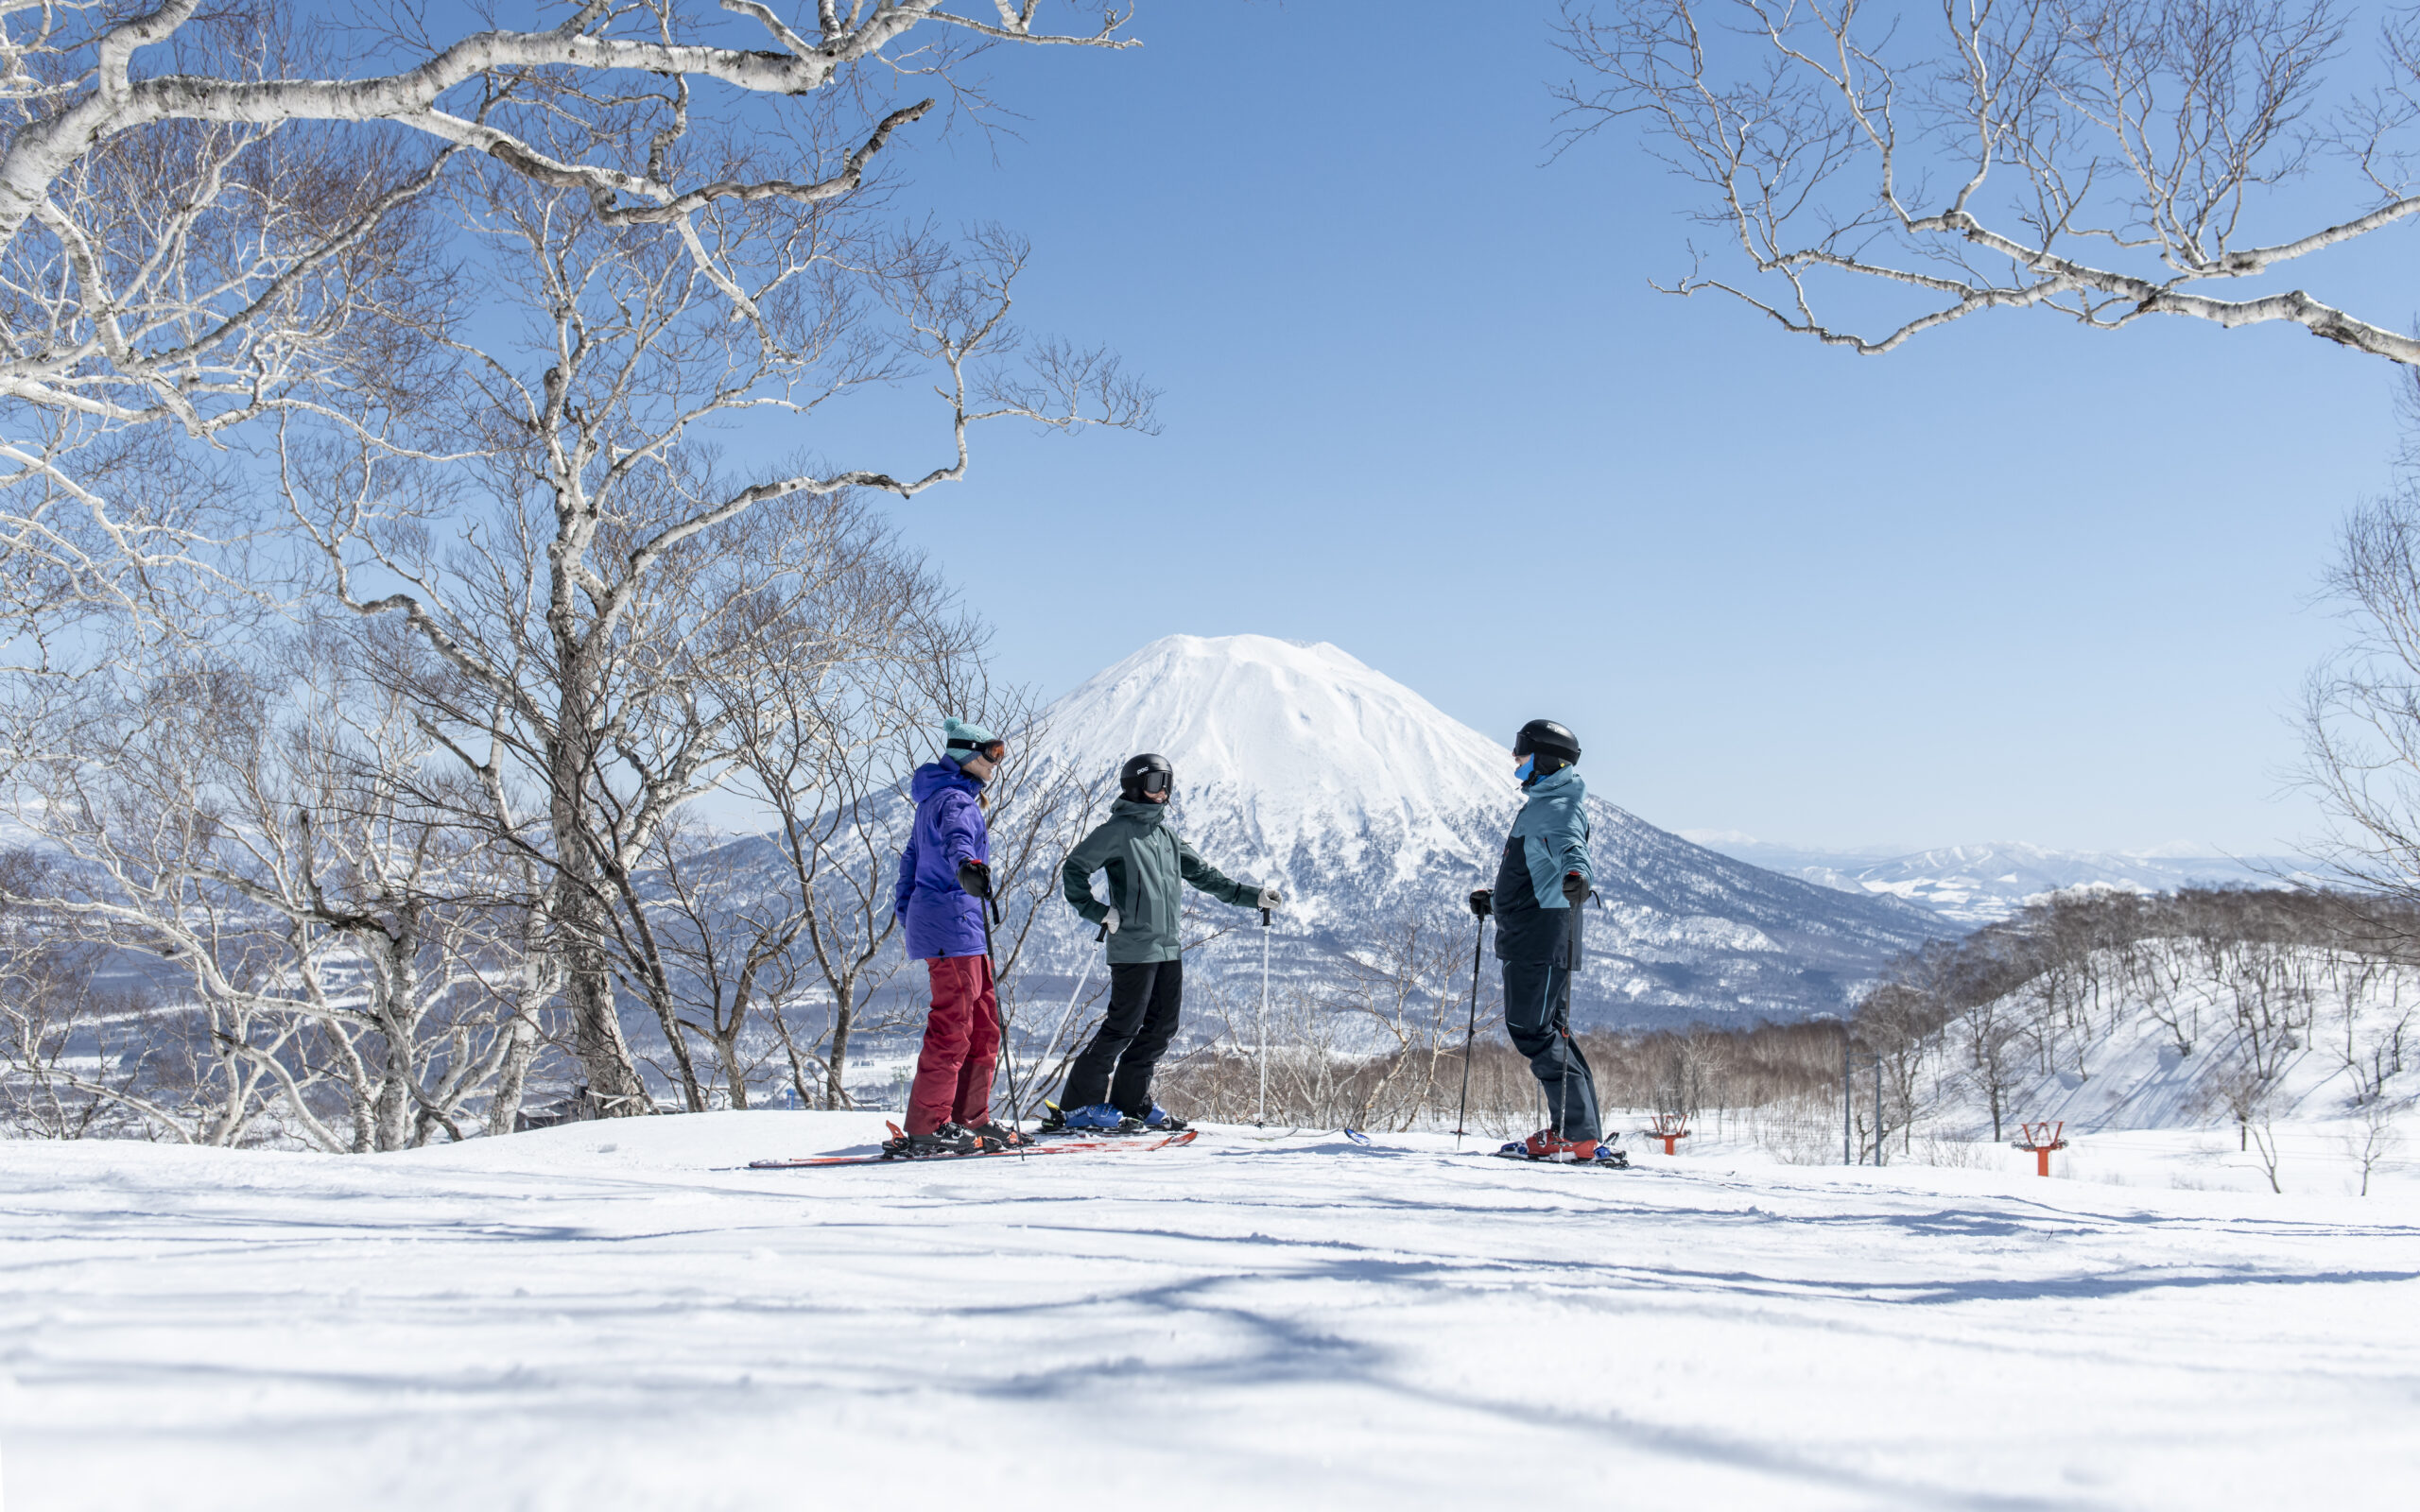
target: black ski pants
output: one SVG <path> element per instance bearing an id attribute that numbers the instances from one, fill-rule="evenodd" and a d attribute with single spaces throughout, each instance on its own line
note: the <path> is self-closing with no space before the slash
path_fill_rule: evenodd
<path id="1" fill-rule="evenodd" d="M 1106 1101 L 1129 1116 L 1147 1117 L 1152 1106 L 1150 1085 L 1157 1062 L 1175 1037 L 1181 1015 L 1183 991 L 1182 961 L 1110 964 L 1111 1000 L 1101 1025 L 1073 1062 L 1059 1104 L 1067 1112 Z"/>
<path id="2" fill-rule="evenodd" d="M 1599 1103 L 1591 1071 L 1569 1031 L 1571 972 L 1561 961 L 1523 962 L 1502 961 L 1507 1032 L 1517 1049 L 1527 1057 L 1543 1091 L 1549 1125 L 1565 1140 L 1596 1140 L 1601 1137 Z"/>

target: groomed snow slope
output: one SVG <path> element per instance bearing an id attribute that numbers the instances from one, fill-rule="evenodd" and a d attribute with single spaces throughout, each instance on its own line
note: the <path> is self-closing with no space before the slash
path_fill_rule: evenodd
<path id="1" fill-rule="evenodd" d="M 1 1145 L 0 1446 L 9 1512 L 67 1508 L 626 1509 L 953 1505 L 1353 1508 L 1567 1505 L 1820 1508 L 2258 1508 L 2400 1504 L 2420 1470 L 2420 1211 L 2410 1198 L 2300 1198 L 2095 1187 L 1994 1171 L 1789 1169 L 1653 1156 L 1633 1174 L 1547 1170 L 1448 1154 L 1449 1140 L 1253 1139 L 1219 1129 L 1182 1151 L 777 1173 L 726 1169 L 747 1157 L 862 1143 L 870 1116 L 752 1112 L 582 1125 L 398 1156 L 344 1159 L 101 1143 Z"/>

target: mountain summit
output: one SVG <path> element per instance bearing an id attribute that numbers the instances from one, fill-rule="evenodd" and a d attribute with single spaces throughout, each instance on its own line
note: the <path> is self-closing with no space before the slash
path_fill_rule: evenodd
<path id="1" fill-rule="evenodd" d="M 1477 810 L 1518 806 L 1505 747 L 1445 716 L 1426 700 L 1330 644 L 1305 644 L 1253 634 L 1214 638 L 1177 635 L 1157 641 L 1091 679 L 1053 705 L 1048 720 L 1053 751 L 1080 770 L 1109 772 L 1136 752 L 1157 751 L 1175 767 L 1184 812 L 1197 830 L 1206 819 L 1219 826 L 1220 839 L 1246 846 L 1258 863 L 1341 847 L 1354 859 L 1375 848 L 1410 865 L 1463 844 L 1459 822 Z M 1306 874 L 1291 880 L 1314 890 L 1317 879 Z"/>
<path id="2" fill-rule="evenodd" d="M 1178 783 L 1174 823 L 1206 858 L 1234 876 L 1279 880 L 1297 902 L 1283 917 L 1290 971 L 1317 973 L 1321 958 L 1367 950 L 1392 922 L 1412 917 L 1457 928 L 1468 923 L 1462 894 L 1493 882 L 1507 828 L 1521 802 L 1507 746 L 1450 718 L 1414 692 L 1336 647 L 1261 637 L 1174 635 L 1146 645 L 1052 704 L 1046 720 L 1050 759 L 1099 782 L 1131 755 L 1156 750 L 1173 765 Z M 1589 803 L 1601 906 L 1588 910 L 1588 961 L 1575 991 L 1575 1012 L 1593 1024 L 1663 1023 L 1745 1014 L 1785 1018 L 1840 1011 L 1891 954 L 1950 931 L 1938 917 L 1893 899 L 1857 896 L 1772 872 L 1687 842 L 1592 794 Z M 1215 975 L 1258 961 L 1244 962 L 1201 961 Z"/>

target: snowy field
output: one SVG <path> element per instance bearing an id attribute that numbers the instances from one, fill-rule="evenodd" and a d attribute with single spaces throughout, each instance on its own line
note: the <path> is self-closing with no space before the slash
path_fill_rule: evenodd
<path id="1" fill-rule="evenodd" d="M 879 1122 L 865 1115 L 754 1112 L 581 1125 L 403 1155 L 344 1158 L 101 1143 L 0 1145 L 0 1442 L 7 1508 L 798 1508 L 965 1501 L 1039 1507 L 2253 1507 L 2409 1505 L 2420 1474 L 2420 1200 L 2407 1177 L 2366 1198 L 2049 1179 L 2004 1168 L 1786 1168 L 1715 1150 L 1599 1174 L 1452 1157 L 1447 1137 L 1255 1139 L 1221 1129 L 1179 1151 L 768 1173 L 728 1168 L 748 1158 L 862 1144 Z M 2170 1156 L 2085 1143 L 2073 1158 L 2140 1175 Z"/>

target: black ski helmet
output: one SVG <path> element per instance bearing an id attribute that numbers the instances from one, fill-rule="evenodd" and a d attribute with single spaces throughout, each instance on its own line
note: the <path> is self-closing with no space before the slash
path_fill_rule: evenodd
<path id="1" fill-rule="evenodd" d="M 1566 765 L 1576 763 L 1582 753 L 1578 739 L 1567 728 L 1550 720 L 1533 719 L 1523 726 L 1517 733 L 1512 752 L 1517 757 L 1543 755 L 1554 758 Z"/>
<path id="2" fill-rule="evenodd" d="M 1174 771 L 1164 756 L 1153 753 L 1145 753 L 1132 758 L 1124 764 L 1119 772 L 1120 796 L 1130 800 L 1144 801 L 1147 794 L 1172 795 Z"/>

